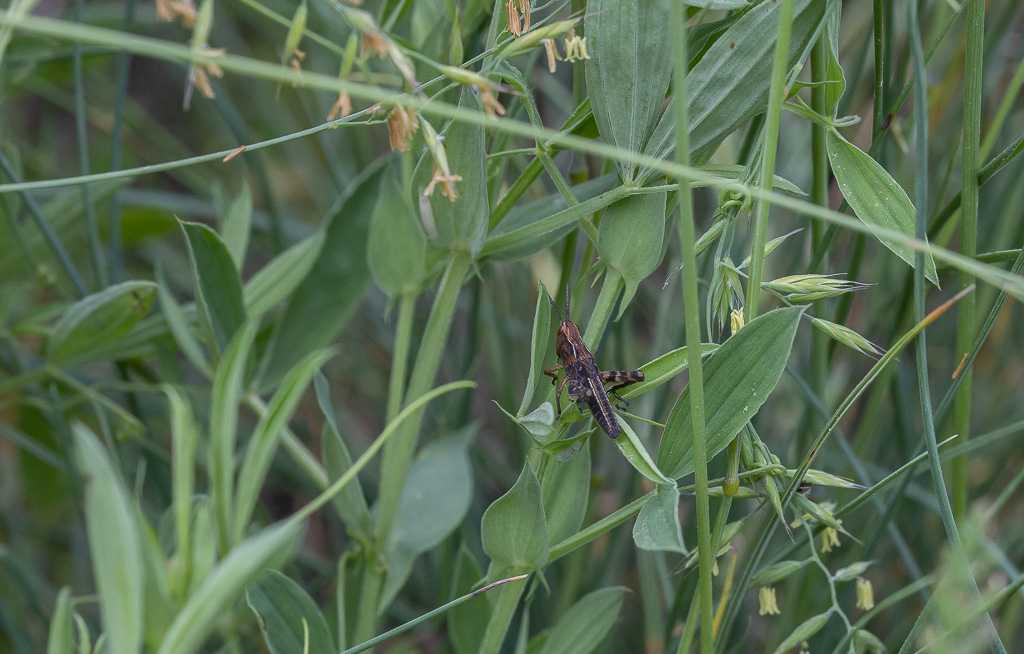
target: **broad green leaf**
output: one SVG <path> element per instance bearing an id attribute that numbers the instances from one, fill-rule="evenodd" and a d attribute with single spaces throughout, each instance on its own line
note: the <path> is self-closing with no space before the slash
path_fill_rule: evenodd
<path id="1" fill-rule="evenodd" d="M 352 465 L 352 458 L 338 429 L 327 380 L 320 372 L 314 376 L 314 385 L 316 398 L 325 420 L 322 435 L 322 456 L 327 474 L 329 484 L 340 478 Z M 349 483 L 332 499 L 332 503 L 352 537 L 367 543 L 372 536 L 372 520 L 364 493 L 357 477 Z"/>
<path id="2" fill-rule="evenodd" d="M 683 346 L 667 353 L 640 367 L 646 376 L 644 381 L 626 387 L 618 393 L 628 399 L 653 389 L 669 381 L 689 367 L 686 353 L 687 347 Z M 706 357 L 718 349 L 719 345 L 715 343 L 702 344 L 702 358 Z"/>
<path id="3" fill-rule="evenodd" d="M 303 530 L 303 524 L 295 522 L 287 522 L 268 527 L 235 547 L 205 578 L 176 616 L 160 644 L 157 654 L 193 654 L 223 621 L 247 585 L 251 584 L 264 570 L 280 567 L 290 558 L 296 547 Z"/>
<path id="4" fill-rule="evenodd" d="M 155 296 L 156 285 L 148 281 L 129 281 L 112 286 L 83 298 L 68 308 L 54 325 L 47 340 L 46 357 L 56 363 L 68 364 L 76 360 L 82 361 L 90 359 L 90 350 L 112 343 L 127 332 L 147 314 Z"/>
<path id="5" fill-rule="evenodd" d="M 590 448 L 582 448 L 579 455 L 566 462 L 555 461 L 550 464 L 543 481 L 542 492 L 549 544 L 558 543 L 576 533 L 582 525 L 586 512 L 590 488 L 591 468 Z"/>
<path id="6" fill-rule="evenodd" d="M 256 331 L 256 321 L 248 321 L 232 340 L 218 364 L 213 381 L 211 397 L 209 443 L 209 467 L 210 491 L 214 506 L 220 543 L 226 549 L 230 541 L 234 501 L 233 492 L 235 448 L 238 406 L 243 390 L 245 369 Z"/>
<path id="7" fill-rule="evenodd" d="M 100 613 L 111 650 L 128 654 L 139 652 L 142 644 L 144 607 L 143 590 L 144 573 L 139 530 L 132 502 L 104 448 L 88 427 L 76 422 L 72 427 L 75 439 L 77 464 L 85 480 L 85 515 L 91 562 L 99 599 Z"/>
<path id="8" fill-rule="evenodd" d="M 252 196 L 248 184 L 243 181 L 238 195 L 223 207 L 220 217 L 222 222 L 221 229 L 222 238 L 236 266 L 240 271 L 244 263 L 250 234 L 253 206 Z"/>
<path id="9" fill-rule="evenodd" d="M 617 623 L 617 619 L 627 588 L 612 586 L 589 593 L 576 602 L 552 627 L 539 654 L 589 654 L 596 651 Z"/>
<path id="10" fill-rule="evenodd" d="M 830 609 L 822 613 L 807 619 L 802 623 L 775 649 L 774 654 L 782 654 L 796 647 L 801 643 L 817 633 L 828 621 L 834 609 Z"/>
<path id="11" fill-rule="evenodd" d="M 539 482 L 528 460 L 517 482 L 507 493 L 493 502 L 484 513 L 481 522 L 481 536 L 483 549 L 492 562 L 492 569 L 501 574 L 508 570 L 523 571 L 542 568 L 548 559 L 548 543 L 546 523 Z"/>
<path id="12" fill-rule="evenodd" d="M 662 110 L 672 71 L 666 60 L 667 53 L 671 52 L 671 21 L 667 20 L 671 0 L 649 0 L 642 2 L 618 0 L 589 0 L 584 20 L 584 32 L 587 36 L 590 58 L 583 62 L 593 115 L 603 140 L 611 145 L 633 152 L 642 152 Z M 616 163 L 622 180 L 629 182 L 635 178 L 636 169 L 633 164 Z"/>
<path id="13" fill-rule="evenodd" d="M 673 482 L 669 484 L 658 484 L 654 492 L 654 497 L 643 505 L 633 526 L 633 539 L 638 548 L 651 551 L 667 551 L 687 553 L 683 542 L 678 510 L 679 492 Z"/>
<path id="14" fill-rule="evenodd" d="M 697 7 L 712 10 L 734 10 L 746 8 L 750 4 L 750 0 L 685 0 L 684 4 L 688 6 Z"/>
<path id="15" fill-rule="evenodd" d="M 192 595 L 213 569 L 217 561 L 218 543 L 216 523 L 212 502 L 200 496 L 194 503 L 192 533 L 193 534 L 191 576 L 188 596 Z"/>
<path id="16" fill-rule="evenodd" d="M 903 233 L 912 239 L 915 234 L 915 207 L 901 187 L 880 164 L 833 130 L 827 132 L 827 146 L 830 163 L 840 189 L 859 219 L 868 226 L 876 226 Z M 914 266 L 915 252 L 905 243 L 878 236 L 879 241 L 910 266 Z M 934 261 L 930 254 L 925 254 L 925 277 L 938 287 L 938 280 Z"/>
<path id="17" fill-rule="evenodd" d="M 632 299 L 639 283 L 649 275 L 660 263 L 665 229 L 666 192 L 633 195 L 609 206 L 602 215 L 598 235 L 597 248 L 602 262 L 623 279 L 625 291 L 620 301 L 620 316 Z"/>
<path id="18" fill-rule="evenodd" d="M 320 654 L 336 654 L 337 650 L 327 625 L 315 602 L 295 581 L 275 570 L 270 570 L 262 575 L 257 582 L 246 589 L 245 595 L 248 606 L 255 614 L 269 651 L 273 654 L 292 654 L 297 653 Z"/>
<path id="19" fill-rule="evenodd" d="M 283 431 L 310 381 L 319 368 L 336 353 L 332 349 L 313 351 L 294 366 L 284 378 L 279 388 L 268 404 L 265 412 L 261 417 L 248 443 L 243 461 L 238 472 L 233 537 L 233 543 L 241 540 L 257 502 L 259 494 L 283 435 Z"/>
<path id="20" fill-rule="evenodd" d="M 550 339 L 551 327 L 551 313 L 548 292 L 544 285 L 540 283 L 532 331 L 530 367 L 523 398 L 517 415 L 523 415 L 532 400 L 540 378 Z"/>
<path id="21" fill-rule="evenodd" d="M 58 593 L 49 627 L 46 654 L 73 654 L 73 645 L 72 600 L 70 587 L 64 586 Z"/>
<path id="22" fill-rule="evenodd" d="M 780 2 L 763 2 L 754 6 L 718 37 L 688 74 L 687 99 L 689 106 L 691 156 L 696 159 L 714 148 L 740 125 L 766 109 L 781 7 Z M 826 3 L 819 0 L 796 0 L 794 10 L 787 64 L 790 69 L 804 60 L 823 17 Z M 667 158 L 675 151 L 674 110 L 668 106 L 643 152 L 658 158 Z M 642 183 L 656 172 L 646 168 L 637 177 Z"/>
<path id="23" fill-rule="evenodd" d="M 278 255 L 252 276 L 244 286 L 243 293 L 245 304 L 249 315 L 259 317 L 265 314 L 279 302 L 287 298 L 304 279 L 318 259 L 325 240 L 325 231 L 319 231 L 293 245 Z"/>
<path id="24" fill-rule="evenodd" d="M 187 239 L 192 267 L 197 305 L 203 320 L 211 335 L 211 346 L 218 353 L 223 351 L 237 330 L 247 318 L 243 301 L 241 282 L 233 260 L 225 244 L 213 230 L 203 224 L 178 221 Z"/>
<path id="25" fill-rule="evenodd" d="M 145 520 L 145 514 L 136 506 L 140 537 L 140 542 L 144 575 L 142 584 L 143 594 L 143 639 L 146 644 L 158 642 L 168 627 L 178 605 L 172 600 L 168 582 L 168 572 L 166 555 L 158 535 Z M 172 512 L 168 511 L 165 515 L 170 516 Z"/>
<path id="26" fill-rule="evenodd" d="M 381 606 L 386 607 L 406 582 L 416 557 L 434 548 L 461 524 L 469 507 L 472 491 L 472 473 L 468 457 L 468 450 L 477 429 L 472 425 L 457 435 L 436 440 L 427 445 L 413 462 L 409 470 L 386 552 L 389 563 L 388 573 L 382 596 Z"/>
<path id="27" fill-rule="evenodd" d="M 391 297 L 418 290 L 423 283 L 426 273 L 426 250 L 427 242 L 422 223 L 399 180 L 400 159 L 395 158 L 395 163 L 385 171 L 370 223 L 366 256 L 370 273 L 375 284 Z"/>
<path id="28" fill-rule="evenodd" d="M 480 253 L 487 235 L 489 209 L 488 205 L 485 140 L 484 130 L 482 126 L 456 122 L 450 125 L 445 133 L 444 144 L 450 169 L 453 174 L 462 177 L 461 181 L 454 182 L 458 198 L 453 201 L 436 189 L 429 199 L 429 203 L 437 233 L 437 244 L 443 249 L 469 252 L 474 258 Z M 460 108 L 482 111 L 482 106 L 474 91 L 464 86 L 459 104 Z M 428 151 L 420 167 L 428 176 L 433 167 L 431 156 Z M 421 172 L 417 177 L 421 179 L 425 176 Z"/>
<path id="29" fill-rule="evenodd" d="M 365 293 L 369 280 L 365 254 L 369 218 L 377 199 L 381 174 L 377 172 L 366 179 L 328 220 L 322 247 L 312 268 L 292 294 L 273 330 L 260 370 L 260 389 L 269 389 L 298 361 L 310 352 L 330 344 L 356 310 Z"/>
<path id="30" fill-rule="evenodd" d="M 614 441 L 626 459 L 641 475 L 658 484 L 667 484 L 672 482 L 659 468 L 632 429 L 620 415 L 616 414 L 616 418 L 623 432 Z"/>
<path id="31" fill-rule="evenodd" d="M 491 605 L 486 596 L 480 595 L 453 608 L 450 613 L 448 623 L 448 632 L 455 650 L 456 654 L 477 654 L 485 629 L 491 614 Z M 474 590 L 478 581 L 483 577 L 483 573 L 476 559 L 463 541 L 459 549 L 454 566 L 453 595 L 457 597 L 470 593 Z"/>
<path id="32" fill-rule="evenodd" d="M 743 425 L 753 417 L 777 383 L 785 367 L 804 306 L 776 310 L 759 316 L 730 337 L 703 365 L 704 389 L 705 433 L 709 460 L 728 445 Z M 690 414 L 690 387 L 680 394 L 667 419 L 657 459 L 659 468 L 672 478 L 677 479 L 693 472 L 694 466 L 692 450 L 693 435 Z"/>

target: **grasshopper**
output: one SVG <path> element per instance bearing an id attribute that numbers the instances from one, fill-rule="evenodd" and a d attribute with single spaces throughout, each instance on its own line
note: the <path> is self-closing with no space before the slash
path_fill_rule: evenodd
<path id="1" fill-rule="evenodd" d="M 552 308 L 559 320 L 559 326 L 556 338 L 556 352 L 560 365 L 543 370 L 544 375 L 551 376 L 553 386 L 558 380 L 557 372 L 564 369 L 565 375 L 557 387 L 556 398 L 557 419 L 561 415 L 560 396 L 564 387 L 568 384 L 568 395 L 573 401 L 586 403 L 600 428 L 613 439 L 622 433 L 612 410 L 608 392 L 628 406 L 626 402 L 615 390 L 644 380 L 644 371 L 600 371 L 592 356 L 597 352 L 588 348 L 576 324 L 569 319 L 569 289 L 567 285 L 566 290 L 565 320 L 563 320 L 552 298 L 548 295 Z"/>

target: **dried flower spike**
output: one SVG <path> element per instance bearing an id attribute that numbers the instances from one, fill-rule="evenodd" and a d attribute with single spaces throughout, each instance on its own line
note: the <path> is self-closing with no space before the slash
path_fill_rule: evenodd
<path id="1" fill-rule="evenodd" d="M 414 109 L 406 109 L 400 105 L 396 105 L 388 115 L 388 125 L 390 146 L 392 151 L 404 152 L 409 150 L 409 142 L 412 136 L 420 128 Z"/>
<path id="2" fill-rule="evenodd" d="M 443 195 L 453 202 L 459 197 L 454 187 L 454 183 L 462 180 L 461 176 L 449 173 L 445 173 L 435 162 L 431 181 L 424 190 L 423 194 L 426 198 L 432 196 L 435 186 L 439 186 Z"/>
<path id="3" fill-rule="evenodd" d="M 518 8 L 516 6 L 516 0 L 507 0 L 506 8 L 508 28 L 514 38 L 518 38 L 522 35 L 523 31 Z"/>
<path id="4" fill-rule="evenodd" d="M 327 121 L 332 121 L 346 117 L 352 113 L 352 105 L 351 98 L 347 91 L 340 92 L 336 101 L 332 107 L 327 117 Z"/>
<path id="5" fill-rule="evenodd" d="M 557 69 L 556 61 L 563 61 L 562 57 L 558 54 L 557 47 L 554 41 L 550 39 L 544 39 L 542 42 L 546 52 L 548 64 L 549 72 L 553 74 Z"/>

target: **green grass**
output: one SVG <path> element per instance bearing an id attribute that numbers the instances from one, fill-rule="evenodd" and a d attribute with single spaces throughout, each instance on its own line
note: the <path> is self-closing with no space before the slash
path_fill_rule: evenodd
<path id="1" fill-rule="evenodd" d="M 1024 636 L 1021 505 L 1024 276 L 1019 94 L 1024 68 L 1012 54 L 1021 11 L 1014 2 L 847 3 L 788 0 L 706 10 L 661 0 L 537 2 L 527 32 L 513 36 L 506 4 L 473 0 L 206 3 L 163 21 L 148 3 L 76 3 L 54 17 L 17 1 L 0 14 L 0 456 L 0 652 L 399 652 L 516 653 L 807 651 L 1010 651 Z M 568 286 L 572 315 L 602 369 L 643 369 L 646 381 L 623 390 L 622 434 L 613 442 L 564 396 L 560 420 L 544 369 L 556 364 L 549 291 L 560 308 Z M 548 46 L 562 57 L 549 71 Z"/>

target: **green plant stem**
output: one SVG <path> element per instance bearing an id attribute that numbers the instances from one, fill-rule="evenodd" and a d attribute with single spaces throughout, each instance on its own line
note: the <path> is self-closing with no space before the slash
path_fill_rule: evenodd
<path id="1" fill-rule="evenodd" d="M 386 419 L 389 423 L 398 413 L 402 406 L 413 322 L 417 293 L 408 292 L 401 295 L 399 301 L 391 373 L 389 380 L 388 396 L 386 412 Z"/>
<path id="2" fill-rule="evenodd" d="M 824 207 L 828 207 L 829 176 L 831 171 L 826 148 L 826 127 L 815 122 L 811 124 L 812 177 L 811 201 L 815 204 Z M 828 375 L 829 349 L 829 338 L 820 330 L 814 329 L 812 333 L 811 350 L 811 378 L 814 389 L 824 390 Z M 814 45 L 811 56 L 812 72 L 812 81 L 819 83 L 824 82 L 827 77 L 828 45 L 824 33 Z M 827 109 L 826 89 L 823 84 L 812 88 L 812 109 L 821 115 L 826 115 Z M 822 244 L 825 225 L 821 220 L 812 220 L 811 225 L 811 239 L 812 251 L 816 251 Z M 807 429 L 802 432 L 798 450 L 805 450 L 814 423 L 809 421 Z M 822 300 L 815 303 L 813 309 L 815 316 L 825 316 L 827 309 L 826 302 Z M 822 260 L 823 270 L 828 271 L 827 254 Z"/>
<path id="3" fill-rule="evenodd" d="M 455 599 L 442 606 L 405 623 L 376 637 L 351 648 L 345 650 L 340 654 L 356 654 L 368 650 L 381 643 L 420 624 L 431 620 L 436 617 L 445 613 L 462 603 L 492 589 L 499 585 L 517 582 L 525 579 L 527 575 L 520 575 L 497 581 L 461 597 Z"/>
<path id="4" fill-rule="evenodd" d="M 874 93 L 873 134 L 879 134 L 886 119 L 886 107 L 885 98 L 887 61 L 885 56 L 887 52 L 884 46 L 884 38 L 885 26 L 883 16 L 883 0 L 873 0 L 872 4 L 873 22 L 874 68 Z M 816 74 L 813 78 L 818 81 Z"/>
<path id="5" fill-rule="evenodd" d="M 766 115 L 767 119 L 765 130 L 758 186 L 767 194 L 771 193 L 773 184 L 787 65 L 787 60 L 794 5 L 794 0 L 783 0 L 779 21 L 779 27 Z M 758 199 L 751 238 L 751 261 L 746 300 L 745 312 L 746 322 L 751 321 L 758 315 L 768 218 L 772 203 L 765 199 Z"/>
<path id="6" fill-rule="evenodd" d="M 116 82 L 116 93 L 111 117 L 112 125 L 110 141 L 111 146 L 110 163 L 110 170 L 117 171 L 122 167 L 123 147 L 124 118 L 131 61 L 131 54 L 127 52 L 119 52 L 117 57 Z M 109 279 L 116 283 L 120 281 L 123 277 L 120 190 L 115 190 L 110 202 L 108 214 L 108 227 Z M 127 0 L 124 9 L 123 32 L 130 33 L 134 25 L 137 0 Z"/>
<path id="7" fill-rule="evenodd" d="M 600 342 L 612 315 L 615 303 L 618 298 L 623 286 L 622 278 L 616 274 L 609 273 L 605 279 L 584 334 L 584 341 L 592 348 L 596 348 Z"/>
<path id="8" fill-rule="evenodd" d="M 477 654 L 498 654 L 515 613 L 520 598 L 526 587 L 526 581 L 508 583 L 501 589 L 498 599 L 493 608 Z"/>
<path id="9" fill-rule="evenodd" d="M 697 602 L 700 608 L 702 654 L 711 654 L 714 648 L 712 567 L 714 562 L 711 539 L 710 526 L 702 361 L 700 357 L 701 338 L 695 244 L 696 238 L 690 185 L 681 180 L 678 189 L 679 220 L 682 272 L 682 290 L 687 350 L 695 475 L 695 498 L 697 522 L 699 573 Z M 676 158 L 681 165 L 689 165 L 690 161 L 688 103 L 677 100 L 686 97 L 687 51 L 685 24 L 685 9 L 681 2 L 673 2 L 672 8 L 674 79 L 676 138 Z M 792 16 L 792 0 L 786 0 L 790 9 L 788 16 Z M 788 25 L 785 9 L 782 21 Z"/>
<path id="10" fill-rule="evenodd" d="M 942 520 L 956 563 L 962 566 L 973 597 L 980 597 L 980 591 L 966 560 L 963 559 L 963 547 L 943 478 L 941 462 L 938 452 L 928 379 L 927 350 L 926 334 L 922 328 L 916 336 L 916 364 L 921 408 L 934 492 Z M 916 152 L 915 169 L 915 197 L 917 198 L 915 232 L 918 239 L 926 239 L 927 230 L 926 201 L 928 193 L 928 109 L 925 82 L 924 57 L 920 36 L 916 2 L 907 4 L 913 72 L 916 79 L 914 94 Z M 919 323 L 925 319 L 925 300 L 924 255 L 916 252 L 914 274 L 914 316 Z M 993 652 L 1006 652 L 990 616 L 986 612 L 985 621 L 990 638 L 990 646 Z"/>
<path id="11" fill-rule="evenodd" d="M 89 152 L 86 122 L 86 110 L 83 71 L 83 61 L 82 44 L 76 42 L 73 49 L 74 106 L 75 110 L 75 125 L 80 173 L 84 175 L 89 174 Z M 97 218 L 91 188 L 87 185 L 82 185 L 81 191 L 85 221 L 86 234 L 96 282 L 101 289 L 108 285 L 107 271 L 104 264 Z M 75 0 L 75 20 L 80 23 L 84 20 L 84 0 Z"/>
<path id="12" fill-rule="evenodd" d="M 984 0 L 968 0 L 963 131 L 961 227 L 961 255 L 977 257 L 977 237 L 979 201 L 978 177 L 981 119 L 984 24 Z M 970 294 L 958 305 L 957 316 L 956 346 L 957 358 L 965 357 L 973 342 L 977 320 L 975 294 Z M 965 440 L 970 439 L 970 426 L 973 367 L 959 372 L 964 377 L 957 393 L 954 408 L 954 431 Z M 955 459 L 951 466 L 953 517 L 961 521 L 966 513 L 968 490 L 968 457 L 964 455 Z M 960 289 L 976 283 L 976 277 L 968 272 L 961 272 L 959 278 Z"/>

